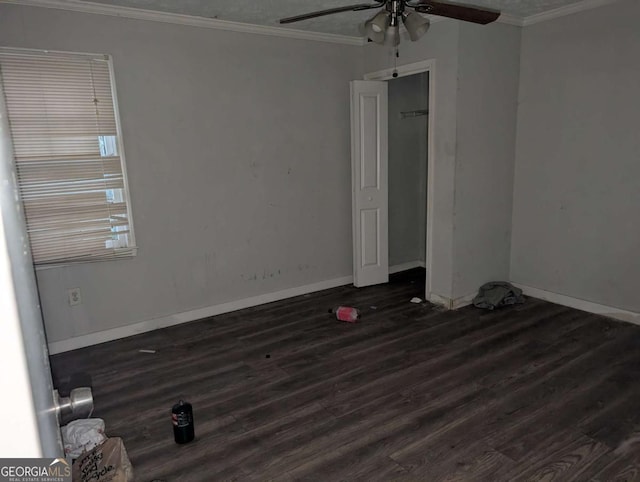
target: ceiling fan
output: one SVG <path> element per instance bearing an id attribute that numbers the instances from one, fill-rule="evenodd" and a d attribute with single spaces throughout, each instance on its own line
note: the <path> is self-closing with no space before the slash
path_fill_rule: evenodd
<path id="1" fill-rule="evenodd" d="M 413 42 L 425 35 L 430 23 L 428 19 L 418 14 L 420 13 L 441 16 L 484 25 L 495 21 L 501 13 L 497 11 L 475 7 L 430 0 L 375 0 L 375 4 L 357 4 L 323 10 L 281 19 L 279 24 L 286 24 L 322 16 L 349 11 L 360 11 L 379 8 L 382 10 L 366 21 L 363 27 L 368 39 L 376 43 L 396 46 L 400 43 L 399 22 L 401 18 Z M 413 8 L 413 12 L 406 10 Z"/>

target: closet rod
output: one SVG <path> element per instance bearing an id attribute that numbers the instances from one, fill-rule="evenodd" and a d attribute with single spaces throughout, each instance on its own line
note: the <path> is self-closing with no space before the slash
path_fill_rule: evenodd
<path id="1" fill-rule="evenodd" d="M 428 109 L 424 109 L 422 110 L 406 111 L 400 113 L 401 119 L 404 119 L 409 117 L 413 117 L 424 116 L 428 115 Z"/>

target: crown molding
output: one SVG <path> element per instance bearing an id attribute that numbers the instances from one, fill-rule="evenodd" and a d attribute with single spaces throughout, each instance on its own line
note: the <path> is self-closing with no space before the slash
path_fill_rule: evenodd
<path id="1" fill-rule="evenodd" d="M 78 0 L 0 0 L 0 3 L 15 4 L 26 6 L 59 9 L 84 13 L 104 15 L 175 24 L 263 35 L 308 40 L 350 45 L 361 46 L 365 43 L 363 38 L 298 30 L 279 27 L 256 25 L 210 18 L 202 17 L 119 6 L 86 2 Z"/>
<path id="2" fill-rule="evenodd" d="M 522 27 L 524 26 L 525 19 L 521 17 L 505 13 L 501 13 L 499 18 L 495 22 L 505 24 Z"/>
<path id="3" fill-rule="evenodd" d="M 528 16 L 524 18 L 523 26 L 527 26 L 546 21 L 584 11 L 603 6 L 617 2 L 619 0 L 583 0 L 578 2 L 541 13 Z"/>

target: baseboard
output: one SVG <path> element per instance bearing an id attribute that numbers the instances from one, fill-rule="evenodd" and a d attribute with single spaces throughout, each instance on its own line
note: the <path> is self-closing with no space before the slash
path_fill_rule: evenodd
<path id="1" fill-rule="evenodd" d="M 640 325 L 640 313 L 633 312 L 592 302 L 536 288 L 516 283 L 511 283 L 522 290 L 525 295 L 555 303 L 588 312 L 605 316 L 619 320 L 635 324 Z"/>
<path id="2" fill-rule="evenodd" d="M 151 319 L 120 327 L 79 336 L 49 343 L 49 354 L 56 354 L 131 336 L 162 328 L 176 325 L 259 305 L 349 284 L 353 282 L 352 275 L 334 279 L 247 298 L 179 313 L 163 317 Z M 425 267 L 425 263 L 421 261 L 414 261 L 389 267 L 389 274 L 400 272 L 419 267 Z"/>
<path id="3" fill-rule="evenodd" d="M 404 271 L 420 267 L 425 268 L 427 264 L 423 261 L 416 260 L 416 261 L 407 262 L 389 267 L 389 274 L 393 274 Z"/>
<path id="4" fill-rule="evenodd" d="M 458 309 L 472 304 L 473 299 L 477 295 L 477 291 L 472 293 L 471 293 L 461 297 L 459 297 L 453 300 L 453 308 L 451 309 Z"/>
<path id="5" fill-rule="evenodd" d="M 429 301 L 434 304 L 438 305 L 450 310 L 455 310 L 467 306 L 471 304 L 473 299 L 477 293 L 474 292 L 454 299 L 432 293 L 430 294 Z"/>
<path id="6" fill-rule="evenodd" d="M 353 276 L 346 276 L 329 280 L 242 299 L 158 318 L 151 319 L 120 327 L 49 343 L 49 354 L 56 354 L 131 336 L 158 329 L 176 325 L 209 317 L 285 299 L 336 287 L 347 285 L 353 282 Z"/>
<path id="7" fill-rule="evenodd" d="M 451 298 L 445 297 L 434 293 L 430 293 L 428 301 L 434 304 L 445 308 L 451 310 L 453 305 L 452 302 Z"/>

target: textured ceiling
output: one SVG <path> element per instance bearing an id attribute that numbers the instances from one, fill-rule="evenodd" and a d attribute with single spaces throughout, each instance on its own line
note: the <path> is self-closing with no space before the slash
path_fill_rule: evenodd
<path id="1" fill-rule="evenodd" d="M 365 0 L 214 0 L 92 0 L 87 3 L 96 3 L 129 7 L 232 21 L 258 25 L 278 26 L 278 19 L 323 9 L 368 2 Z M 360 36 L 357 25 L 363 22 L 376 11 L 346 12 L 290 24 L 284 27 L 300 30 L 355 36 Z M 493 9 L 521 18 L 577 3 L 582 0 L 471 0 L 470 4 Z"/>

